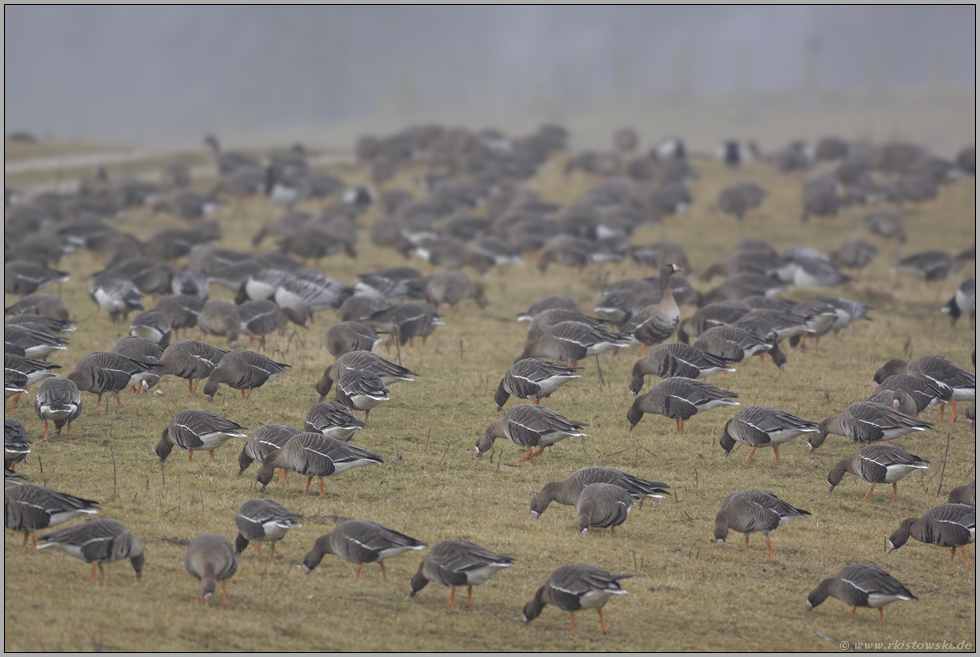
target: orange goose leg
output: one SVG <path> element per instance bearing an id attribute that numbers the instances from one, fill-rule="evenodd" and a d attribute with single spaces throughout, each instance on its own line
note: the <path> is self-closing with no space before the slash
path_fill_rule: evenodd
<path id="1" fill-rule="evenodd" d="M 611 527 L 611 536 L 615 536 L 615 527 Z"/>
<path id="2" fill-rule="evenodd" d="M 962 546 L 961 548 L 964 560 L 964 564 L 969 565 L 970 562 L 967 556 L 966 546 Z"/>
<path id="3" fill-rule="evenodd" d="M 309 490 L 313 476 L 309 476 L 305 487 L 304 490 L 304 494 L 307 494 Z"/>
<path id="4" fill-rule="evenodd" d="M 677 419 L 676 417 L 676 422 L 678 434 L 683 434 L 683 430 L 684 422 L 683 418 L 678 417 Z"/>
<path id="5" fill-rule="evenodd" d="M 952 562 L 954 559 L 957 551 L 957 547 L 953 547 L 951 552 L 950 561 Z"/>
<path id="6" fill-rule="evenodd" d="M 853 606 L 852 607 L 852 611 L 849 617 L 850 620 L 853 620 L 855 615 L 856 609 L 856 605 L 855 605 Z"/>
<path id="7" fill-rule="evenodd" d="M 270 559 L 269 557 L 270 562 L 274 560 L 274 555 L 275 543 L 274 541 L 271 545 L 270 552 Z"/>
<path id="8" fill-rule="evenodd" d="M 245 400 L 246 398 L 245 390 L 243 389 L 240 390 L 242 400 Z"/>
<path id="9" fill-rule="evenodd" d="M 645 357 L 646 345 L 645 343 L 641 343 L 641 358 L 644 357 Z"/>
<path id="10" fill-rule="evenodd" d="M 47 427 L 48 423 L 47 419 L 44 419 L 43 426 L 44 424 L 44 435 L 45 439 L 50 439 L 48 434 L 48 430 Z"/>
<path id="11" fill-rule="evenodd" d="M 320 478 L 319 483 L 320 489 L 320 493 L 319 497 L 323 498 L 325 497 L 325 493 L 324 482 L 323 478 Z"/>
<path id="12" fill-rule="evenodd" d="M 210 450 L 211 459 L 212 463 L 216 463 L 215 456 L 215 450 Z"/>
<path id="13" fill-rule="evenodd" d="M 255 543 L 257 552 L 260 559 L 262 558 L 261 551 L 261 542 L 257 542 Z"/>
<path id="14" fill-rule="evenodd" d="M 606 627 L 602 610 L 601 608 L 597 610 L 600 620 L 600 624 L 601 628 L 600 630 L 600 634 L 605 634 L 606 630 Z"/>
<path id="15" fill-rule="evenodd" d="M 879 607 L 880 616 L 880 620 L 878 624 L 881 625 L 883 624 L 883 607 Z"/>
<path id="16" fill-rule="evenodd" d="M 749 547 L 748 549 L 749 543 L 749 537 L 747 534 L 744 538 L 744 548 L 746 553 L 750 552 L 749 551 Z"/>
<path id="17" fill-rule="evenodd" d="M 71 422 L 70 424 L 70 421 L 67 425 L 66 439 L 68 439 L 70 435 Z"/>
<path id="18" fill-rule="evenodd" d="M 103 567 L 101 563 L 100 564 L 99 562 L 98 567 L 101 577 L 103 584 L 105 584 L 106 579 Z"/>
<path id="19" fill-rule="evenodd" d="M 750 463 L 756 451 L 757 447 L 753 446 L 751 450 L 745 461 L 745 463 Z"/>
<path id="20" fill-rule="evenodd" d="M 943 422 L 945 406 L 943 403 L 940 407 L 940 414 L 939 423 Z"/>
<path id="21" fill-rule="evenodd" d="M 958 416 L 956 412 L 956 401 L 954 398 L 951 403 L 952 403 L 952 413 L 951 422 L 955 422 Z"/>
<path id="22" fill-rule="evenodd" d="M 26 545 L 28 537 L 32 534 L 28 531 L 24 531 L 24 539 L 22 544 L 21 551 L 25 551 L 26 549 Z M 36 541 L 35 543 L 35 550 L 36 548 Z"/>
<path id="23" fill-rule="evenodd" d="M 386 582 L 386 570 L 383 562 L 378 562 L 381 569 L 383 580 L 383 582 Z"/>
<path id="24" fill-rule="evenodd" d="M 357 567 L 355 578 L 356 579 L 358 579 L 359 578 L 362 566 L 362 564 L 359 564 Z"/>
<path id="25" fill-rule="evenodd" d="M 121 401 L 119 392 L 118 391 L 115 395 L 115 396 L 117 403 L 117 407 L 121 407 Z"/>
<path id="26" fill-rule="evenodd" d="M 468 585 L 467 590 L 468 591 L 467 596 L 466 607 L 470 607 L 471 606 L 473 587 Z"/>
<path id="27" fill-rule="evenodd" d="M 192 457 L 193 453 L 194 452 L 190 451 L 188 453 L 188 462 L 191 463 L 192 461 Z"/>
<path id="28" fill-rule="evenodd" d="M 765 356 L 765 352 L 760 353 L 761 367 L 764 368 Z"/>
<path id="29" fill-rule="evenodd" d="M 867 494 L 861 500 L 865 500 L 869 499 L 872 493 L 875 488 L 875 485 L 873 484 Z"/>
<path id="30" fill-rule="evenodd" d="M 91 571 L 90 581 L 95 581 L 96 565 L 93 561 Z"/>
<path id="31" fill-rule="evenodd" d="M 225 604 L 227 600 L 226 591 L 226 581 L 222 581 L 222 594 L 223 592 L 221 603 Z"/>
<path id="32" fill-rule="evenodd" d="M 570 613 L 571 623 L 571 630 L 572 632 L 576 632 L 575 622 L 574 619 L 574 612 L 568 612 Z"/>
<path id="33" fill-rule="evenodd" d="M 897 501 L 897 483 L 893 483 L 893 497 L 891 501 Z"/>
<path id="34" fill-rule="evenodd" d="M 781 463 L 779 455 L 778 446 L 774 447 L 775 460 L 777 465 L 781 465 Z"/>
<path id="35" fill-rule="evenodd" d="M 97 393 L 97 406 L 101 406 L 101 398 L 102 396 L 100 392 L 98 395 Z"/>
<path id="36" fill-rule="evenodd" d="M 188 386 L 189 394 L 193 394 L 194 389 L 193 388 L 193 380 L 192 378 L 188 378 Z"/>
<path id="37" fill-rule="evenodd" d="M 532 404 L 537 405 L 539 405 L 540 404 L 539 399 L 536 398 L 532 400 Z"/>
<path id="38" fill-rule="evenodd" d="M 451 591 L 450 597 L 449 601 L 448 606 L 455 606 L 455 593 L 456 587 L 450 587 Z"/>
<path id="39" fill-rule="evenodd" d="M 365 428 L 367 425 L 368 418 L 370 410 L 370 409 L 367 409 L 365 412 Z"/>
<path id="40" fill-rule="evenodd" d="M 775 553 L 771 542 L 770 537 L 766 536 L 765 539 L 767 544 L 769 556 L 775 556 Z"/>
<path id="41" fill-rule="evenodd" d="M 12 397 L 12 404 L 11 408 L 12 410 L 17 408 L 18 401 L 19 397 L 24 393 L 18 393 Z"/>

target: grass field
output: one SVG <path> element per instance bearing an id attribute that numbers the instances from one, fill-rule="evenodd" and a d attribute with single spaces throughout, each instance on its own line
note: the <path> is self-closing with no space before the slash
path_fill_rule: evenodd
<path id="1" fill-rule="evenodd" d="M 5 651 L 232 651 L 839 651 L 842 642 L 976 641 L 976 566 L 949 560 L 949 551 L 915 542 L 884 556 L 884 542 L 901 521 L 945 501 L 948 490 L 975 478 L 975 437 L 962 419 L 896 443 L 931 462 L 929 470 L 903 480 L 895 504 L 883 485 L 865 502 L 866 485 L 850 476 L 828 495 L 827 471 L 859 447 L 836 435 L 810 456 L 800 440 L 781 449 L 782 466 L 764 449 L 747 465 L 743 448 L 724 460 L 718 442 L 723 425 L 739 408 L 721 408 L 690 419 L 679 436 L 671 419 L 650 415 L 627 433 L 628 377 L 639 348 L 600 357 L 604 386 L 590 358 L 583 376 L 544 401 L 546 406 L 588 425 L 588 437 L 560 442 L 532 464 L 514 462 L 522 450 L 504 439 L 484 459 L 474 459 L 475 440 L 497 416 L 492 397 L 499 380 L 521 349 L 526 326 L 513 318 L 547 293 L 568 293 L 590 311 L 599 281 L 640 275 L 639 266 L 625 262 L 580 274 L 554 265 L 540 277 L 530 263 L 486 276 L 487 309 L 465 301 L 425 343 L 400 349 L 401 362 L 422 376 L 398 386 L 351 441 L 385 457 L 384 466 L 360 468 L 326 480 L 327 498 L 302 495 L 301 477 L 272 483 L 264 494 L 307 518 L 278 545 L 276 562 L 259 561 L 252 545 L 242 554 L 225 605 L 201 606 L 197 582 L 182 567 L 188 540 L 203 532 L 235 538 L 234 513 L 243 502 L 258 495 L 254 467 L 236 479 L 239 439 L 218 449 L 216 464 L 200 453 L 191 465 L 177 449 L 162 468 L 152 449 L 170 418 L 185 408 L 210 408 L 252 429 L 271 423 L 299 426 L 317 398 L 313 385 L 332 358 L 321 345 L 322 334 L 337 320 L 330 310 L 318 314 L 312 328 L 269 337 L 268 355 L 293 365 L 289 373 L 243 400 L 224 385 L 211 405 L 170 376 L 156 388 L 163 394 L 124 395 L 122 408 L 83 392 L 84 409 L 69 438 L 45 441 L 29 395 L 9 415 L 27 425 L 34 451 L 18 469 L 32 482 L 102 502 L 100 517 L 121 520 L 145 545 L 146 565 L 139 584 L 126 561 L 109 565 L 107 585 L 89 582 L 88 565 L 53 550 L 20 553 L 21 534 L 4 532 Z M 975 265 L 935 287 L 887 271 L 899 257 L 935 247 L 959 253 L 975 238 L 975 180 L 966 177 L 945 188 L 936 202 L 907 210 L 908 243 L 898 251 L 887 247 L 856 281 L 836 290 L 795 290 L 781 296 L 797 301 L 835 294 L 871 304 L 873 321 L 859 323 L 805 351 L 790 350 L 783 372 L 754 360 L 710 382 L 737 392 L 742 406 L 770 405 L 816 422 L 873 393 L 873 372 L 888 359 L 937 353 L 968 369 L 976 334 L 965 318 L 953 327 L 939 309 Z M 875 208 L 852 208 L 827 224 L 799 222 L 801 182 L 760 165 L 732 172 L 711 161 L 695 160 L 694 204 L 689 213 L 633 235 L 635 245 L 667 238 L 682 243 L 697 273 L 724 258 L 741 236 L 765 237 L 778 250 L 805 244 L 827 253 L 844 237 L 866 234 L 861 219 Z M 410 599 L 408 581 L 422 559 L 420 552 L 387 561 L 388 581 L 370 564 L 355 581 L 353 566 L 329 555 L 309 577 L 296 567 L 315 540 L 345 518 L 370 518 L 430 544 L 461 537 L 515 558 L 515 566 L 475 589 L 473 607 L 447 608 L 448 590 L 434 584 Z M 583 537 L 574 530 L 574 509 L 554 504 L 535 522 L 528 501 L 543 485 L 589 465 L 607 466 L 671 485 L 673 497 L 637 507 L 613 538 L 604 530 Z M 573 635 L 567 615 L 550 606 L 528 626 L 521 626 L 521 609 L 555 568 L 580 561 L 632 577 L 621 582 L 630 595 L 614 598 L 605 608 L 608 633 L 600 637 L 597 614 L 581 612 Z M 813 514 L 772 533 L 776 557 L 767 556 L 762 536 L 753 535 L 747 555 L 736 533 L 722 552 L 714 546 L 713 525 L 719 502 L 732 491 L 761 488 Z M 888 606 L 883 627 L 869 608 L 848 620 L 849 609 L 833 598 L 808 614 L 803 605 L 813 587 L 851 562 L 872 562 L 887 569 L 921 599 Z M 72 281 L 44 290 L 61 295 L 78 324 L 68 351 L 54 355 L 66 375 L 86 353 L 109 349 L 129 328 L 97 319 L 88 295 L 89 275 L 99 269 L 85 252 L 62 261 Z M 280 210 L 262 200 L 222 210 L 223 245 L 250 252 L 250 237 Z M 713 208 L 719 189 L 738 181 L 758 181 L 770 197 L 741 227 Z M 375 249 L 362 232 L 357 263 L 343 257 L 322 261 L 325 274 L 352 285 L 356 273 L 402 264 L 398 256 Z M 529 182 L 543 197 L 568 204 L 600 179 L 577 173 L 566 180 L 560 158 Z M 118 220 L 119 228 L 140 238 L 181 222 L 137 210 Z M 339 172 L 351 184 L 364 175 L 349 167 Z M 404 172 L 393 184 L 409 188 L 412 172 Z M 380 215 L 374 208 L 363 219 L 366 227 Z M 233 296 L 212 287 L 213 298 Z"/>

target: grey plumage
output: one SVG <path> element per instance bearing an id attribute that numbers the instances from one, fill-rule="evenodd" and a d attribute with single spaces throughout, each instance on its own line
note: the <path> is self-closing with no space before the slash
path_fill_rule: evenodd
<path id="1" fill-rule="evenodd" d="M 455 587 L 468 586 L 467 606 L 471 605 L 473 587 L 487 581 L 500 571 L 513 565 L 514 558 L 497 554 L 476 544 L 461 540 L 445 540 L 435 544 L 423 560 L 417 572 L 410 580 L 411 591 L 410 596 L 414 596 L 431 581 L 450 587 L 451 591 L 449 606 L 454 606 Z"/>
<path id="2" fill-rule="evenodd" d="M 563 481 L 547 483 L 532 499 L 530 505 L 532 516 L 536 519 L 545 511 L 552 501 L 567 505 L 574 505 L 583 489 L 592 483 L 604 483 L 613 484 L 625 490 L 636 499 L 642 502 L 642 498 L 650 498 L 659 499 L 665 497 L 670 487 L 667 483 L 648 481 L 611 468 L 599 467 L 586 467 L 578 470 Z"/>
<path id="3" fill-rule="evenodd" d="M 240 554 L 250 542 L 255 542 L 257 551 L 261 559 L 261 546 L 263 542 L 271 544 L 270 561 L 274 558 L 275 544 L 284 537 L 288 530 L 302 526 L 298 521 L 303 519 L 302 515 L 290 512 L 284 506 L 272 500 L 262 499 L 251 499 L 244 503 L 235 514 L 235 523 L 239 532 L 236 538 L 235 547 L 236 553 Z"/>
<path id="4" fill-rule="evenodd" d="M 142 545 L 123 524 L 114 520 L 101 518 L 87 521 L 40 537 L 41 544 L 37 548 L 57 547 L 70 555 L 93 564 L 92 573 L 93 580 L 97 565 L 104 583 L 106 577 L 102 565 L 129 558 L 136 575 L 136 579 L 140 579 L 145 560 Z"/>
<path id="5" fill-rule="evenodd" d="M 226 603 L 226 581 L 236 573 L 238 565 L 232 543 L 225 537 L 214 534 L 202 534 L 191 540 L 185 557 L 184 564 L 187 572 L 200 581 L 201 599 L 202 603 L 209 605 L 218 581 L 222 583 L 223 596 L 221 602 Z"/>
<path id="6" fill-rule="evenodd" d="M 879 624 L 883 624 L 883 606 L 896 601 L 919 600 L 908 589 L 886 571 L 872 564 L 854 564 L 844 567 L 836 577 L 823 580 L 807 597 L 806 608 L 810 610 L 824 602 L 827 597 L 834 597 L 852 607 L 851 618 L 853 619 L 856 606 L 878 608 L 880 612 Z"/>
<path id="7" fill-rule="evenodd" d="M 794 507 L 771 494 L 756 490 L 743 490 L 731 494 L 722 501 L 715 523 L 714 535 L 719 549 L 723 548 L 730 529 L 745 534 L 745 551 L 748 552 L 749 535 L 754 532 L 761 531 L 765 537 L 770 556 L 775 555 L 769 536 L 770 532 L 794 519 L 810 515 L 810 512 Z"/>
<path id="8" fill-rule="evenodd" d="M 383 581 L 387 581 L 384 561 L 410 550 L 420 550 L 427 546 L 424 543 L 373 521 L 362 519 L 355 519 L 339 523 L 331 533 L 320 536 L 315 542 L 311 551 L 304 557 L 303 564 L 304 570 L 308 574 L 319 565 L 324 555 L 333 554 L 348 562 L 357 564 L 357 577 L 364 563 L 378 563 L 381 568 Z"/>
<path id="9" fill-rule="evenodd" d="M 21 549 L 25 547 L 28 536 L 35 536 L 36 549 L 36 531 L 65 522 L 81 515 L 98 513 L 99 502 L 81 498 L 36 485 L 23 484 L 19 486 L 4 488 L 4 525 L 7 529 L 24 532 L 24 542 Z"/>

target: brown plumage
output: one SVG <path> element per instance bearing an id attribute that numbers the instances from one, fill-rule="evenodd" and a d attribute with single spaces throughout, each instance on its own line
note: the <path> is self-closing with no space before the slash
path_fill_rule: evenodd
<path id="1" fill-rule="evenodd" d="M 883 607 L 895 601 L 919 600 L 906 587 L 884 570 L 872 564 L 853 564 L 843 568 L 836 577 L 823 580 L 808 596 L 806 606 L 808 611 L 821 604 L 829 597 L 836 598 L 853 607 L 849 618 L 853 620 L 857 606 L 878 608 L 880 613 L 879 625 L 883 623 Z"/>
<path id="2" fill-rule="evenodd" d="M 204 394 L 209 403 L 218 390 L 219 384 L 223 383 L 234 389 L 240 390 L 243 399 L 249 399 L 252 390 L 259 387 L 285 373 L 285 368 L 291 365 L 276 362 L 258 353 L 249 351 L 234 351 L 225 355 L 211 373 L 205 386 Z"/>
<path id="3" fill-rule="evenodd" d="M 664 264 L 660 270 L 661 301 L 636 312 L 624 328 L 622 334 L 630 336 L 642 345 L 642 352 L 645 356 L 646 347 L 654 345 L 664 341 L 671 337 L 678 326 L 680 321 L 680 313 L 670 283 L 670 278 L 674 272 L 683 271 L 677 264 Z"/>
<path id="4" fill-rule="evenodd" d="M 209 300 L 198 315 L 197 322 L 203 333 L 202 340 L 206 342 L 206 335 L 227 337 L 229 346 L 236 347 L 242 321 L 236 306 L 228 301 L 220 300 Z"/>
<path id="5" fill-rule="evenodd" d="M 190 541 L 184 562 L 185 568 L 192 576 L 199 580 L 201 593 L 201 603 L 209 605 L 218 581 L 222 584 L 222 604 L 227 602 L 227 580 L 235 574 L 238 566 L 233 544 L 226 538 L 215 534 L 201 534 Z"/>
<path id="6" fill-rule="evenodd" d="M 706 411 L 722 405 L 739 405 L 730 399 L 739 397 L 736 393 L 724 390 L 710 384 L 693 379 L 675 377 L 662 380 L 648 392 L 636 398 L 627 414 L 627 418 L 631 431 L 642 418 L 645 413 L 653 413 L 675 419 L 679 435 L 683 433 L 683 422 L 699 412 Z"/>
<path id="7" fill-rule="evenodd" d="M 897 530 L 890 536 L 886 553 L 902 548 L 911 536 L 920 542 L 951 549 L 950 561 L 954 558 L 958 548 L 962 548 L 964 564 L 969 564 L 965 546 L 976 541 L 976 512 L 975 507 L 959 504 L 944 503 L 932 508 L 917 518 L 908 518 L 902 521 Z"/>

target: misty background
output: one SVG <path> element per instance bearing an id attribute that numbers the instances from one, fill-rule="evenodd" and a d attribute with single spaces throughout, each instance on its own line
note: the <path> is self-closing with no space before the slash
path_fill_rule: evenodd
<path id="1" fill-rule="evenodd" d="M 972 142 L 975 130 L 976 21 L 975 6 L 863 7 L 689 7 L 599 6 L 474 7 L 250 6 L 222 7 L 5 6 L 5 133 L 24 130 L 42 138 L 80 139 L 130 145 L 196 144 L 210 131 L 227 143 L 257 143 L 321 129 L 351 146 L 354 128 L 398 129 L 411 122 L 441 120 L 481 127 L 489 121 L 520 117 L 533 127 L 544 121 L 575 121 L 582 113 L 606 111 L 610 121 L 644 116 L 658 106 L 682 115 L 685 107 L 724 107 L 727 119 L 760 117 L 779 98 L 787 111 L 821 112 L 843 102 L 880 103 L 883 109 L 914 92 L 920 100 L 965 99 L 962 116 L 974 116 L 958 143 Z M 605 125 L 604 140 L 615 126 Z M 344 127 L 331 134 L 325 126 Z"/>

